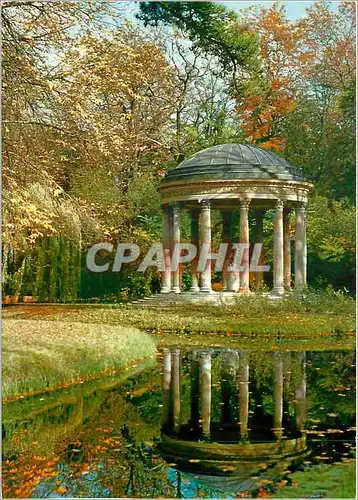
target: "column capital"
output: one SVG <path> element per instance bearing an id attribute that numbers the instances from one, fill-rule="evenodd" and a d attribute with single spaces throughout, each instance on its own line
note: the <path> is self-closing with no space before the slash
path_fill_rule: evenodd
<path id="1" fill-rule="evenodd" d="M 241 199 L 240 202 L 240 210 L 244 210 L 248 211 L 250 206 L 251 200 L 252 199 Z"/>
<path id="2" fill-rule="evenodd" d="M 169 205 L 172 210 L 180 210 L 181 206 L 182 205 L 178 202 L 172 202 L 174 203 L 170 203 Z"/>
<path id="3" fill-rule="evenodd" d="M 199 353 L 199 357 L 202 358 L 206 357 L 211 359 L 212 353 L 214 351 L 210 350 L 204 350 Z"/>
<path id="4" fill-rule="evenodd" d="M 211 204 L 212 204 L 210 199 L 203 199 L 199 201 L 200 205 L 203 210 L 207 209 L 207 210 L 211 208 Z"/>
<path id="5" fill-rule="evenodd" d="M 306 211 L 307 206 L 307 202 L 299 202 L 296 207 L 296 209 L 298 212 L 305 213 Z"/>
<path id="6" fill-rule="evenodd" d="M 285 204 L 283 200 L 279 199 L 278 199 L 276 203 L 276 208 L 275 206 L 276 210 L 278 210 L 283 211 L 284 207 Z"/>

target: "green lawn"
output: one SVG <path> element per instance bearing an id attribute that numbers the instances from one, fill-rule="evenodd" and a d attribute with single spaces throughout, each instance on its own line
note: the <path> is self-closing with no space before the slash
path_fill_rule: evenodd
<path id="1" fill-rule="evenodd" d="M 329 295 L 309 294 L 303 298 L 292 297 L 281 301 L 270 301 L 263 297 L 241 297 L 235 306 L 213 306 L 183 305 L 174 307 L 147 308 L 140 305 L 119 305 L 112 307 L 66 305 L 14 307 L 5 309 L 3 326 L 3 395 L 4 399 L 29 391 L 35 391 L 104 374 L 140 359 L 154 357 L 156 346 L 225 346 L 256 349 L 289 349 L 302 350 L 354 349 L 355 302 L 351 299 Z"/>
<path id="2" fill-rule="evenodd" d="M 150 330 L 209 332 L 276 335 L 277 334 L 309 337 L 316 335 L 347 332 L 353 330 L 355 325 L 354 314 L 344 311 L 342 313 L 305 311 L 301 313 L 278 310 L 274 309 L 274 305 L 268 310 L 259 310 L 234 307 L 222 307 L 186 305 L 174 308 L 145 308 L 126 306 L 115 308 L 92 309 L 87 308 L 65 312 L 60 319 L 64 321 L 72 321 L 77 318 L 83 322 L 107 324 L 118 324 Z"/>
<path id="3" fill-rule="evenodd" d="M 128 305 L 98 306 L 85 305 L 31 306 L 24 308 L 11 308 L 4 313 L 19 318 L 24 312 L 33 319 L 42 318 L 45 314 L 47 319 L 60 319 L 64 321 L 117 325 L 134 327 L 144 330 L 154 331 L 155 330 L 177 332 L 213 332 L 267 335 L 293 336 L 306 338 L 316 336 L 334 334 L 338 336 L 355 330 L 355 301 L 351 298 L 324 292 L 310 292 L 303 296 L 293 294 L 281 300 L 270 300 L 262 296 L 238 297 L 236 305 L 224 306 L 181 304 L 175 306 L 163 305 L 149 308 L 139 304 Z"/>
<path id="4" fill-rule="evenodd" d="M 2 352 L 2 380 L 3 396 L 5 400 L 19 394 L 50 388 L 75 382 L 82 382 L 92 376 L 104 375 L 113 370 L 120 369 L 139 360 L 155 358 L 156 346 L 151 336 L 132 328 L 97 324 L 93 325 L 78 322 L 44 321 L 5 319 L 3 323 Z"/>

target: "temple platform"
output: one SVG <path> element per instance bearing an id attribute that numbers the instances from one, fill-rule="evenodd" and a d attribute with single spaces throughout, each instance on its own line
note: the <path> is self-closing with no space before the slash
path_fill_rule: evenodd
<path id="1" fill-rule="evenodd" d="M 217 306 L 224 305 L 234 305 L 241 296 L 252 297 L 257 297 L 257 293 L 242 294 L 239 292 L 219 292 L 213 291 L 209 293 L 202 292 L 162 293 L 154 294 L 148 297 L 134 301 L 132 304 L 139 304 L 146 307 L 170 307 L 182 305 L 186 303 L 190 304 L 205 305 L 209 304 Z M 259 295 L 266 297 L 271 300 L 283 299 L 283 295 L 276 295 L 272 292 L 265 292 Z"/>

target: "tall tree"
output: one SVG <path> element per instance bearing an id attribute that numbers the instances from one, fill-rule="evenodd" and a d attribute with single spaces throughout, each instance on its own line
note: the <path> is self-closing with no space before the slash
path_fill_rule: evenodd
<path id="1" fill-rule="evenodd" d="M 245 26 L 239 24 L 237 16 L 233 11 L 229 12 L 224 6 L 211 2 L 140 2 L 140 12 L 137 16 L 145 25 L 156 26 L 160 23 L 173 26 L 186 33 L 195 46 L 212 55 L 217 57 L 224 71 L 236 74 L 240 69 L 257 68 L 257 40 L 254 34 L 247 30 Z"/>
<path id="2" fill-rule="evenodd" d="M 286 158 L 303 167 L 308 177 L 315 182 L 319 193 L 337 198 L 346 196 L 354 200 L 354 136 L 355 118 L 354 114 L 355 58 L 355 5 L 351 2 L 342 2 L 335 13 L 327 2 L 317 2 L 307 9 L 304 17 L 296 22 L 292 22 L 286 18 L 284 7 L 275 2 L 270 8 L 249 9 L 242 19 L 260 36 L 262 72 L 259 77 L 249 78 L 240 85 L 236 94 L 237 110 L 242 121 L 242 128 L 249 141 L 266 148 L 284 152 Z"/>

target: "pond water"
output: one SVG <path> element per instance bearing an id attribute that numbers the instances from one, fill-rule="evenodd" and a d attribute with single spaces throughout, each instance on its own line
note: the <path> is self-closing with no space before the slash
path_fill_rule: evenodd
<path id="1" fill-rule="evenodd" d="M 223 348 L 203 349 L 160 349 L 156 362 L 149 366 L 133 366 L 132 371 L 110 378 L 94 381 L 65 390 L 20 400 L 3 407 L 3 496 L 8 497 L 67 497 L 216 498 L 265 497 L 278 495 L 282 487 L 292 498 L 302 485 L 312 497 L 328 496 L 322 475 L 353 462 L 355 455 L 355 357 L 352 351 L 299 352 L 295 351 L 255 351 Z M 310 482 L 303 484 L 295 479 L 299 471 L 307 473 Z M 338 487 L 342 476 L 339 472 L 335 477 Z"/>

